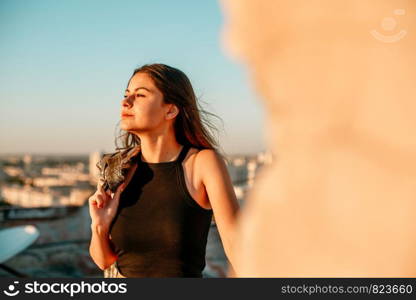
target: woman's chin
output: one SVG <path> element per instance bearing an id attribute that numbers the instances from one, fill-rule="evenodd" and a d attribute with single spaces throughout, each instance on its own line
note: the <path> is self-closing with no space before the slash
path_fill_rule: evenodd
<path id="1" fill-rule="evenodd" d="M 130 125 L 126 122 L 122 121 L 120 124 L 120 128 L 125 131 L 128 131 L 132 129 L 132 126 L 128 126 Z"/>
<path id="2" fill-rule="evenodd" d="M 138 128 L 130 126 L 120 126 L 120 129 L 126 132 L 133 134 L 136 132 L 138 132 L 141 130 L 138 130 Z"/>
<path id="3" fill-rule="evenodd" d="M 120 124 L 120 129 L 127 132 L 131 133 L 138 132 L 144 132 L 148 130 L 146 127 L 141 127 L 136 125 L 138 124 L 130 124 L 127 122 L 123 122 L 123 120 Z"/>

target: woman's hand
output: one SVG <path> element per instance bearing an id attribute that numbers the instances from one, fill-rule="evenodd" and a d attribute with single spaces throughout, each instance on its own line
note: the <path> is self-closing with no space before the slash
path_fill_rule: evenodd
<path id="1" fill-rule="evenodd" d="M 111 222 L 115 216 L 119 203 L 120 196 L 125 187 L 125 183 L 121 184 L 117 189 L 115 193 L 112 193 L 110 190 L 104 191 L 99 181 L 97 185 L 97 190 L 89 199 L 89 210 L 92 221 L 92 225 L 99 225 L 100 227 L 108 230 L 110 226 Z"/>

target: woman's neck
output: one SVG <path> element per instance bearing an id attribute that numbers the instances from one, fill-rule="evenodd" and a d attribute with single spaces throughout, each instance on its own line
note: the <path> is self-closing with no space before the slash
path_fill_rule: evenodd
<path id="1" fill-rule="evenodd" d="M 182 146 L 177 142 L 175 136 L 172 134 L 165 135 L 160 135 L 140 134 L 141 150 L 141 157 L 144 162 L 155 163 L 174 161 L 178 156 L 181 150 Z"/>

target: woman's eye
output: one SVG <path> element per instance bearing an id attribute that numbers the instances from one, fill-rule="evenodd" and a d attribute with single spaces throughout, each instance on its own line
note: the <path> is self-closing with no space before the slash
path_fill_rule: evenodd
<path id="1" fill-rule="evenodd" d="M 140 97 L 144 97 L 144 95 L 142 94 L 138 94 L 135 96 Z"/>

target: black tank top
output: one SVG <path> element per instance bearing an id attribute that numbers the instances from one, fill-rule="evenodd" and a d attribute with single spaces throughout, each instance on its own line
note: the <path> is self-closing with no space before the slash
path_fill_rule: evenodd
<path id="1" fill-rule="evenodd" d="M 110 231 L 114 250 L 118 257 L 116 264 L 121 274 L 126 277 L 202 277 L 202 271 L 205 266 L 205 255 L 207 239 L 212 217 L 212 210 L 202 208 L 191 196 L 186 186 L 182 162 L 186 156 L 190 146 L 184 146 L 176 160 L 171 162 L 152 163 L 142 162 L 140 153 L 133 159 L 139 164 L 130 182 L 121 195 L 118 209 L 116 215 L 111 224 Z"/>

